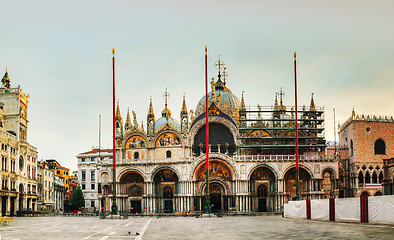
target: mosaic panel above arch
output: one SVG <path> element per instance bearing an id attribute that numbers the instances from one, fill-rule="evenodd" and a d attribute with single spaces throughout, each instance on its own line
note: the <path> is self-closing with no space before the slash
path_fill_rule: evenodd
<path id="1" fill-rule="evenodd" d="M 161 134 L 157 139 L 155 145 L 156 147 L 163 146 L 181 146 L 181 141 L 179 137 L 175 134 L 170 132 L 168 132 Z"/>
<path id="2" fill-rule="evenodd" d="M 169 169 L 163 169 L 159 171 L 154 175 L 154 182 L 178 182 L 178 178 L 177 174 L 173 171 Z"/>
<path id="3" fill-rule="evenodd" d="M 230 168 L 227 165 L 220 161 L 215 160 L 211 160 L 209 163 L 209 177 L 212 179 L 218 179 L 226 181 L 230 181 L 232 180 L 232 176 Z M 198 182 L 199 179 L 200 181 L 206 179 L 206 164 L 204 163 L 205 164 L 201 164 L 199 168 L 195 171 L 195 178 Z"/>
<path id="4" fill-rule="evenodd" d="M 127 141 L 125 146 L 127 147 L 125 148 L 145 148 L 147 144 L 146 145 L 146 141 L 143 137 L 139 136 L 131 136 Z"/>
<path id="5" fill-rule="evenodd" d="M 261 180 L 271 180 L 275 179 L 275 176 L 273 172 L 269 169 L 265 167 L 260 167 L 253 171 L 253 173 L 251 175 L 250 180 L 254 181 Z"/>
<path id="6" fill-rule="evenodd" d="M 271 136 L 267 131 L 261 130 L 256 130 L 252 131 L 249 135 L 249 137 L 271 137 Z"/>

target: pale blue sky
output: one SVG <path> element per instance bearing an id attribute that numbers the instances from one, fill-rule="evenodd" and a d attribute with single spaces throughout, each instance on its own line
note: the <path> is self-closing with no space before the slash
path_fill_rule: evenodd
<path id="1" fill-rule="evenodd" d="M 309 104 L 311 93 L 315 93 L 315 102 L 326 109 L 326 138 L 333 141 L 333 108 L 336 107 L 336 120 L 343 123 L 349 116 L 354 105 L 357 114 L 393 115 L 394 105 L 394 29 L 392 25 L 394 18 L 392 1 L 174 1 L 88 1 L 3 1 L 0 25 L 0 74 L 8 67 L 12 86 L 21 85 L 22 89 L 31 96 L 28 115 L 30 121 L 28 135 L 29 142 L 38 148 L 40 159 L 54 158 L 67 167 L 76 170 L 76 155 L 98 145 L 98 114 L 102 115 L 102 142 L 104 147 L 111 147 L 112 82 L 111 49 L 116 48 L 117 97 L 120 101 L 122 116 L 126 118 L 127 107 L 135 111 L 139 122 L 145 121 L 151 95 L 157 119 L 164 106 L 162 95 L 166 87 L 170 93 L 169 106 L 174 118 L 178 119 L 184 92 L 188 109 L 195 108 L 198 101 L 204 94 L 204 46 L 208 45 L 210 79 L 218 74 L 213 65 L 220 53 L 229 73 L 227 86 L 240 98 L 243 90 L 247 105 L 272 105 L 277 91 L 283 86 L 286 95 L 283 103 L 290 105 L 294 104 L 293 85 L 293 50 L 298 52 L 299 105 Z"/>

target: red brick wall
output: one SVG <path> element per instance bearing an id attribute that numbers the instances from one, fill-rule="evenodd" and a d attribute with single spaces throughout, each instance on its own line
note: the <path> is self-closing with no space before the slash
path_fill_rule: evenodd
<path id="1" fill-rule="evenodd" d="M 362 162 L 371 162 L 382 163 L 382 160 L 387 158 L 394 157 L 394 122 L 367 121 L 357 120 L 353 122 L 354 126 L 354 157 L 355 162 L 361 163 Z M 375 155 L 375 148 L 374 150 L 375 143 L 377 139 L 381 139 L 385 142 L 386 148 L 386 154 L 379 154 Z M 370 133 L 366 131 L 367 127 L 371 128 Z"/>

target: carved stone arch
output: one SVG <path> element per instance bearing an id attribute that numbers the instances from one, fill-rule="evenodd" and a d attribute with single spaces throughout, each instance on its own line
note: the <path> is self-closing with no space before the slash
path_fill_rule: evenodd
<path id="1" fill-rule="evenodd" d="M 338 176 L 336 171 L 331 167 L 326 167 L 324 168 L 323 168 L 321 172 L 321 176 L 323 177 L 325 172 L 327 171 L 331 171 L 333 175 L 334 178 L 338 178 L 336 177 Z"/>
<path id="2" fill-rule="evenodd" d="M 258 163 L 254 165 L 249 172 L 247 177 L 248 181 L 251 177 L 253 172 L 257 169 L 261 167 L 264 167 L 269 169 L 270 170 L 271 170 L 275 177 L 275 180 L 278 180 L 279 178 L 279 173 L 274 170 L 274 168 L 273 168 L 269 165 L 265 163 Z"/>
<path id="3" fill-rule="evenodd" d="M 146 177 L 143 172 L 144 171 L 135 167 L 128 167 L 123 169 L 122 168 L 122 172 L 121 170 L 117 175 L 116 180 L 117 178 L 117 182 L 120 182 L 121 178 L 126 174 L 130 172 L 135 172 L 141 175 L 145 183 L 146 179 Z"/>
<path id="4" fill-rule="evenodd" d="M 232 158 L 231 158 L 227 155 L 220 153 L 210 153 L 209 156 L 210 160 L 212 158 L 221 160 L 225 162 L 231 166 L 233 172 L 232 173 L 234 176 L 234 180 L 237 179 L 239 179 L 238 169 L 235 164 L 235 163 Z M 197 158 L 196 159 L 191 165 L 189 173 L 189 179 L 194 179 L 194 175 L 197 168 L 202 162 L 205 162 L 206 156 L 204 155 L 202 155 Z"/>
<path id="5" fill-rule="evenodd" d="M 179 138 L 180 142 L 180 145 L 175 145 L 178 147 L 184 146 L 185 144 L 184 140 L 185 140 L 180 132 L 171 128 L 163 128 L 162 130 L 156 133 L 154 137 L 152 143 L 154 148 L 155 146 L 156 148 L 156 142 L 158 141 L 159 137 L 166 133 L 171 133 L 175 135 Z M 165 146 L 168 147 L 170 146 Z"/>
<path id="6" fill-rule="evenodd" d="M 166 170 L 167 169 L 173 171 L 177 176 L 179 182 L 181 179 L 181 173 L 178 171 L 179 170 L 171 166 L 167 165 L 162 165 L 164 166 L 159 166 L 157 167 L 151 172 L 150 176 L 150 180 L 153 181 L 155 175 L 162 170 Z"/>
<path id="7" fill-rule="evenodd" d="M 302 164 L 299 164 L 299 168 L 302 168 L 308 172 L 308 173 L 311 177 L 312 180 L 314 177 L 312 169 L 306 165 Z M 284 178 L 287 172 L 291 169 L 296 167 L 296 164 L 292 164 L 288 166 L 283 170 L 282 174 L 281 179 L 285 179 Z"/>
<path id="8" fill-rule="evenodd" d="M 209 184 L 211 184 L 216 183 L 222 186 L 224 190 L 224 194 L 227 195 L 231 192 L 230 191 L 231 187 L 226 184 L 226 182 L 221 181 L 217 180 L 213 180 L 211 181 L 210 179 Z M 204 195 L 206 192 L 206 182 L 204 182 L 201 186 L 201 192 L 198 193 Z"/>
<path id="9" fill-rule="evenodd" d="M 215 123 L 223 125 L 227 128 L 228 128 L 231 133 L 233 136 L 234 141 L 235 145 L 238 145 L 239 136 L 239 132 L 236 126 L 229 120 L 221 117 L 215 116 L 209 116 L 209 123 Z M 189 132 L 190 132 L 188 140 L 188 145 L 191 146 L 194 144 L 194 139 L 199 130 L 204 126 L 205 126 L 205 118 L 202 118 L 197 122 L 193 125 Z"/>

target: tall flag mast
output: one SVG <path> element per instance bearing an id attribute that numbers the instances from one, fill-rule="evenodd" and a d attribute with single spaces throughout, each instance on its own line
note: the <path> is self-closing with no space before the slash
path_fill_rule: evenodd
<path id="1" fill-rule="evenodd" d="M 298 124 L 297 99 L 297 81 L 296 62 L 296 52 L 294 52 L 294 65 L 295 83 L 295 143 L 296 171 L 296 200 L 299 200 L 299 161 L 298 142 Z"/>
<path id="2" fill-rule="evenodd" d="M 209 215 L 210 211 L 210 207 L 211 208 L 210 204 L 209 181 L 209 131 L 208 112 L 208 84 L 207 55 L 207 46 L 205 46 L 205 108 L 206 128 L 206 210 Z"/>
<path id="3" fill-rule="evenodd" d="M 113 103 L 113 176 L 112 174 L 113 180 L 113 189 L 112 193 L 113 197 L 112 208 L 112 213 L 114 216 L 117 212 L 116 197 L 116 153 L 115 134 L 115 58 L 114 56 L 115 52 L 115 48 L 112 49 L 113 57 Z"/>

